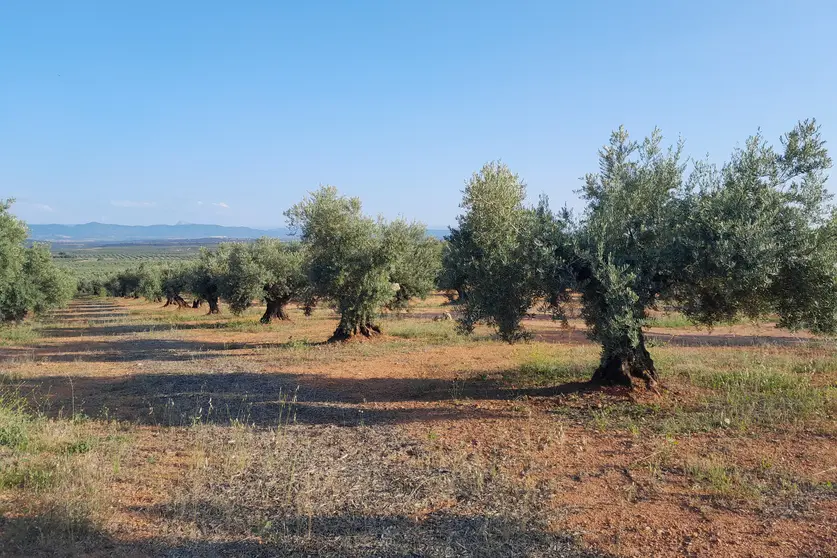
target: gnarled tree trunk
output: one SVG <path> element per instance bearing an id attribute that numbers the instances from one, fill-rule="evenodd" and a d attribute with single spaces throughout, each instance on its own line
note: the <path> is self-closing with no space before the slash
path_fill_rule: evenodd
<path id="1" fill-rule="evenodd" d="M 638 344 L 634 347 L 630 347 L 630 342 L 624 345 L 630 348 L 615 352 L 603 352 L 601 363 L 594 373 L 591 382 L 602 385 L 613 385 L 632 386 L 634 379 L 642 380 L 649 389 L 654 388 L 658 379 L 655 366 L 652 358 L 646 347 L 643 333 L 640 331 L 638 335 Z"/>
<path id="2" fill-rule="evenodd" d="M 380 327 L 372 322 L 372 316 L 349 316 L 343 315 L 337 328 L 329 340 L 329 342 L 338 341 L 344 341 L 359 335 L 369 338 L 381 333 Z"/>
<path id="3" fill-rule="evenodd" d="M 284 309 L 290 300 L 290 297 L 284 297 L 279 299 L 266 299 L 266 309 L 260 320 L 261 324 L 269 324 L 274 317 L 280 320 L 290 320 Z"/>
<path id="4" fill-rule="evenodd" d="M 196 309 L 202 306 L 203 302 L 204 301 L 200 298 L 195 298 L 192 303 L 192 309 Z"/>
<path id="5" fill-rule="evenodd" d="M 206 300 L 209 306 L 209 310 L 208 314 L 216 314 L 220 313 L 219 300 L 217 296 L 215 297 L 211 297 Z"/>
<path id="6" fill-rule="evenodd" d="M 168 295 L 164 307 L 167 307 L 171 305 L 176 305 L 180 308 L 188 308 L 189 304 L 178 294 L 176 295 Z"/>

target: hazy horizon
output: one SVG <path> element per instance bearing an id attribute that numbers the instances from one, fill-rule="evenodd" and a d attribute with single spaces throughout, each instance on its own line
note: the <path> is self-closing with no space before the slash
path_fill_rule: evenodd
<path id="1" fill-rule="evenodd" d="M 34 225 L 42 227 L 47 226 L 61 226 L 72 227 L 96 224 L 108 226 L 131 227 L 147 227 L 164 226 L 168 227 L 185 226 L 213 226 L 231 228 L 248 228 L 260 230 L 274 230 L 287 229 L 288 225 L 274 226 L 240 225 L 224 225 L 216 223 L 206 222 L 187 222 L 181 221 L 173 223 L 152 223 L 145 225 L 137 225 L 121 223 L 106 223 L 98 221 L 89 221 L 82 223 L 51 223 L 53 222 L 41 223 L 27 222 L 26 225 Z M 441 229 L 445 229 L 454 225 L 429 225 L 425 224 L 427 228 L 436 230 Z"/>

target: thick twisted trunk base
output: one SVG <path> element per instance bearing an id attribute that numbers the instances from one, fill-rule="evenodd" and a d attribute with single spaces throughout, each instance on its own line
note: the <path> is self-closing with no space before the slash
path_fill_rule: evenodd
<path id="1" fill-rule="evenodd" d="M 171 305 L 176 305 L 180 309 L 189 307 L 189 304 L 179 295 L 174 295 L 172 296 L 168 296 L 164 307 L 167 307 Z"/>
<path id="2" fill-rule="evenodd" d="M 207 300 L 209 307 L 208 314 L 216 314 L 220 313 L 219 303 L 218 298 L 211 298 Z"/>
<path id="3" fill-rule="evenodd" d="M 648 389 L 653 389 L 657 386 L 658 377 L 653 360 L 645 345 L 643 336 L 640 334 L 639 345 L 635 348 L 627 352 L 622 352 L 618 354 L 604 355 L 601 363 L 594 373 L 591 382 L 596 384 L 611 386 L 615 385 L 631 387 L 635 379 L 643 381 Z"/>
<path id="4" fill-rule="evenodd" d="M 352 327 L 344 327 L 341 323 L 328 341 L 330 342 L 341 341 L 346 341 L 355 337 L 362 336 L 366 338 L 370 338 L 381 333 L 380 327 L 371 323 L 366 323 Z"/>
<path id="5" fill-rule="evenodd" d="M 270 324 L 273 318 L 281 320 L 289 320 L 289 317 L 285 311 L 285 307 L 289 300 L 266 300 L 266 309 L 259 321 L 263 324 Z"/>

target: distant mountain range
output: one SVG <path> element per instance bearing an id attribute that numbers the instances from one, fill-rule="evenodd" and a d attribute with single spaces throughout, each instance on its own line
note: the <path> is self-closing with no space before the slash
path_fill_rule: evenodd
<path id="1" fill-rule="evenodd" d="M 136 242 L 168 240 L 228 239 L 252 239 L 264 236 L 279 238 L 291 238 L 288 228 L 261 229 L 204 224 L 187 224 L 136 226 L 107 224 L 92 222 L 78 225 L 46 224 L 29 224 L 29 239 L 33 241 L 44 241 L 57 243 L 66 242 Z M 428 235 L 441 238 L 449 232 L 445 229 L 428 230 Z"/>
<path id="2" fill-rule="evenodd" d="M 284 238 L 291 236 L 286 228 L 268 229 L 257 229 L 246 227 L 232 227 L 203 224 L 187 224 L 136 226 L 107 224 L 93 222 L 79 225 L 45 224 L 29 224 L 30 240 L 36 241 L 65 242 L 121 242 L 159 240 L 190 240 L 210 238 L 249 239 L 265 236 Z"/>

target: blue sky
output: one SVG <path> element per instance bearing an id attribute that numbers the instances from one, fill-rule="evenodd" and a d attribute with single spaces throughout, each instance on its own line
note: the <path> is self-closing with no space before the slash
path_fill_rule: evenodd
<path id="1" fill-rule="evenodd" d="M 414 218 L 436 227 L 454 223 L 464 180 L 486 161 L 501 158 L 526 180 L 532 200 L 545 191 L 554 205 L 579 206 L 574 193 L 583 174 L 597 169 L 597 150 L 621 123 L 638 138 L 658 125 L 669 140 L 684 136 L 688 154 L 721 160 L 759 126 L 772 141 L 802 118 L 816 116 L 832 145 L 837 137 L 837 3 L 832 1 L 482 2 L 449 1 L 327 2 L 36 2 L 12 0 L 0 3 L 0 197 L 16 196 L 15 213 L 33 223 L 79 223 L 93 220 L 125 224 L 195 222 L 266 227 L 285 225 L 282 212 L 322 182 L 361 197 L 368 213 Z"/>

